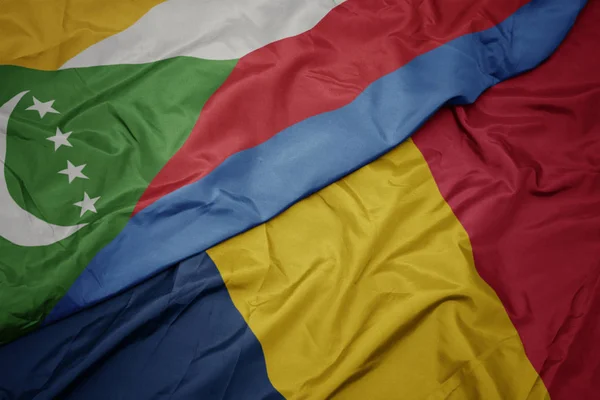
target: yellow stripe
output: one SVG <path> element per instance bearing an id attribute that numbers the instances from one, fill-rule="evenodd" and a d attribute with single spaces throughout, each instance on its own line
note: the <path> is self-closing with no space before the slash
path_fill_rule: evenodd
<path id="1" fill-rule="evenodd" d="M 79 0 L 75 1 L 65 0 L 3 0 L 0 6 L 0 64 L 9 64 L 47 70 L 57 69 L 65 62 L 89 46 L 128 27 L 162 0 Z"/>
<path id="2" fill-rule="evenodd" d="M 208 251 L 222 274 L 234 303 L 263 346 L 270 381 L 288 399 L 493 399 L 543 399 L 548 397 L 547 391 L 526 356 L 517 333 L 495 293 L 481 280 L 474 267 L 470 242 L 467 234 L 439 192 L 426 163 L 415 145 L 409 141 L 387 155 L 296 205 L 273 220 Z"/>

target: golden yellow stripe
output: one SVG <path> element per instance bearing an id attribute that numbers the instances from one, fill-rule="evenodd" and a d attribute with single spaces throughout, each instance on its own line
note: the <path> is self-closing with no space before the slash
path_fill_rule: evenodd
<path id="1" fill-rule="evenodd" d="M 548 399 L 546 389 L 524 353 L 523 346 L 499 299 L 477 274 L 467 234 L 439 192 L 426 163 L 415 145 L 409 141 L 382 158 L 294 206 L 283 214 L 269 222 L 219 245 L 208 251 L 222 274 L 234 303 L 262 344 L 271 383 L 288 399 L 514 399 Z"/>
<path id="2" fill-rule="evenodd" d="M 57 69 L 66 61 L 91 45 L 128 27 L 162 0 L 5 0 L 1 0 L 0 9 L 0 64 L 9 64 L 47 70 Z"/>

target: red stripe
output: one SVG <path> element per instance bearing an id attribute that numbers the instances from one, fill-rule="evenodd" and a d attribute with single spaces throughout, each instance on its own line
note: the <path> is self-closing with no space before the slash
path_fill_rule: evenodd
<path id="1" fill-rule="evenodd" d="M 339 108 L 349 103 L 375 80 L 399 68 L 417 56 L 435 48 L 461 35 L 490 28 L 508 17 L 527 0 L 413 0 L 349 0 L 329 13 L 315 28 L 301 35 L 273 43 L 242 58 L 230 76 L 206 104 L 188 140 L 155 178 L 136 206 L 135 213 L 167 194 L 206 175 L 232 154 L 260 144 L 287 127 L 314 115 Z"/>
<path id="2" fill-rule="evenodd" d="M 597 399 L 600 392 L 600 76 L 600 57 L 597 46 L 600 41 L 600 2 L 591 2 L 584 11 L 566 40 L 549 61 L 532 72 L 500 84 L 491 89 L 473 105 L 440 112 L 413 137 L 427 161 L 442 193 L 469 234 L 478 271 L 499 295 L 520 335 L 529 358 L 545 382 L 553 399 Z"/>

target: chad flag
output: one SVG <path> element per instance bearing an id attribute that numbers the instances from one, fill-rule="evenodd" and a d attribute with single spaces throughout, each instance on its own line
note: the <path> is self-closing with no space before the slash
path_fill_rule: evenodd
<path id="1" fill-rule="evenodd" d="M 103 0 L 3 0 L 0 11 L 0 329 L 0 399 L 32 399 L 596 399 L 600 390 L 600 264 L 600 80 L 599 76 L 600 2 L 577 0 L 301 0 Z"/>

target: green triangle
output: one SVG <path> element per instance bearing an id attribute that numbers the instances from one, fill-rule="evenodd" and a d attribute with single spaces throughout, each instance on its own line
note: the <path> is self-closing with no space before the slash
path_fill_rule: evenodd
<path id="1" fill-rule="evenodd" d="M 38 324 L 64 294 L 95 254 L 121 231 L 129 219 L 136 203 L 153 178 L 182 145 L 191 131 L 206 101 L 230 74 L 237 60 L 215 61 L 180 57 L 149 64 L 105 66 L 54 71 L 39 71 L 15 66 L 0 66 L 0 105 L 22 91 L 30 90 L 18 104 L 9 121 L 6 159 L 4 172 L 10 194 L 17 204 L 37 217 L 53 224 L 64 225 L 89 224 L 73 236 L 52 245 L 40 247 L 19 247 L 0 236 L 0 343 L 11 340 Z M 61 113 L 47 113 L 42 119 L 37 111 L 27 110 L 33 103 L 33 97 L 43 102 L 54 100 L 52 107 Z M 67 161 L 74 166 L 86 165 L 81 171 L 88 179 L 76 178 L 70 183 L 68 176 L 58 172 L 67 168 Z M 81 217 L 81 209 L 73 204 L 82 201 L 85 192 L 92 198 L 101 197 L 95 202 L 96 214 L 89 210 Z M 55 150 L 55 143 L 46 139 L 56 135 L 57 127 L 63 132 L 72 132 L 67 140 L 73 147 L 62 146 Z"/>

